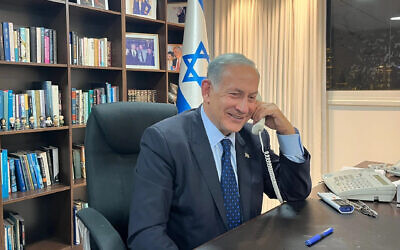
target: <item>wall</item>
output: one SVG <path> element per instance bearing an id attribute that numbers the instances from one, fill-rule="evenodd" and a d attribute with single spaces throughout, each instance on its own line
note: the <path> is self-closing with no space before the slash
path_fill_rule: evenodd
<path id="1" fill-rule="evenodd" d="M 393 163 L 400 159 L 400 91 L 328 91 L 328 172 L 339 170 L 343 166 L 354 165 L 364 160 L 378 161 L 390 163 Z"/>

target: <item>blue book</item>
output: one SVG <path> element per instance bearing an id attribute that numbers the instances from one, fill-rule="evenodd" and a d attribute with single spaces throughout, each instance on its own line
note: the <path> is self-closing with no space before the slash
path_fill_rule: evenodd
<path id="1" fill-rule="evenodd" d="M 26 153 L 26 155 L 28 162 L 29 168 L 31 175 L 34 187 L 34 189 L 39 189 L 40 187 L 40 183 L 39 183 L 37 174 L 35 170 L 34 164 L 30 155 L 30 153 Z"/>
<path id="2" fill-rule="evenodd" d="M 4 45 L 5 59 L 7 61 L 11 61 L 10 41 L 9 36 L 9 26 L 8 22 L 4 22 L 2 23 L 3 27 L 3 41 Z"/>
<path id="3" fill-rule="evenodd" d="M 2 149 L 1 154 L 1 163 L 2 181 L 2 197 L 3 199 L 7 199 L 9 196 L 8 190 L 9 184 L 8 172 L 8 168 L 7 159 L 8 161 L 7 153 L 7 149 Z"/>
<path id="4" fill-rule="evenodd" d="M 0 98 L 0 119 L 4 118 L 4 99 L 2 98 Z M 0 90 L 0 97 L 4 96 L 3 95 L 3 90 Z"/>
<path id="5" fill-rule="evenodd" d="M 17 186 L 19 191 L 24 192 L 26 191 L 26 187 L 24 179 L 23 172 L 20 160 L 18 159 L 14 159 L 14 161 L 16 172 Z"/>
<path id="6" fill-rule="evenodd" d="M 17 192 L 17 188 L 16 175 L 14 160 L 13 158 L 9 158 L 8 163 L 9 163 L 10 177 L 11 188 L 11 192 Z"/>
<path id="7" fill-rule="evenodd" d="M 112 103 L 112 95 L 111 84 L 110 84 L 106 82 L 105 84 L 106 88 L 107 103 Z"/>
<path id="8" fill-rule="evenodd" d="M 43 188 L 44 186 L 43 182 L 43 178 L 41 174 L 40 168 L 36 153 L 31 153 L 30 156 L 31 154 L 32 161 L 34 165 L 34 169 L 38 180 L 38 186 L 40 185 L 39 189 L 40 188 Z"/>
<path id="9" fill-rule="evenodd" d="M 14 117 L 13 113 L 14 109 L 13 100 L 13 90 L 8 90 L 8 111 L 7 126 L 7 130 L 11 129 L 10 128 L 10 122 L 9 122 L 11 117 Z"/>
<path id="10" fill-rule="evenodd" d="M 4 112 L 4 117 L 3 117 L 5 120 L 6 125 L 6 129 L 8 129 L 8 91 L 10 90 L 4 90 L 3 92 L 3 96 L 1 97 L 0 98 L 3 98 L 4 106 L 3 110 Z"/>

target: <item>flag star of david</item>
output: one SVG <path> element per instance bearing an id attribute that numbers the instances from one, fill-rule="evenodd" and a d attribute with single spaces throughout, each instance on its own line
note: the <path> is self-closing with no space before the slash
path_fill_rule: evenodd
<path id="1" fill-rule="evenodd" d="M 204 45 L 203 42 L 200 42 L 199 45 L 194 54 L 188 54 L 183 56 L 183 60 L 187 67 L 187 70 L 182 81 L 183 83 L 185 82 L 189 82 L 196 81 L 201 87 L 201 84 L 202 80 L 206 78 L 205 76 L 199 76 L 194 68 L 195 65 L 198 59 L 206 59 L 208 63 L 209 61 L 209 55 L 208 55 Z"/>

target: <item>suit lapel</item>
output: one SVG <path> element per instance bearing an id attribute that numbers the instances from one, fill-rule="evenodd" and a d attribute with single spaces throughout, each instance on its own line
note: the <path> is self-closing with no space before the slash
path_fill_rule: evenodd
<path id="1" fill-rule="evenodd" d="M 251 155 L 248 154 L 248 150 L 246 146 L 245 142 L 239 133 L 236 133 L 236 153 L 237 169 L 239 185 L 239 189 L 241 204 L 242 211 L 243 221 L 246 221 L 250 219 L 250 215 L 251 211 L 250 209 L 251 205 L 251 185 L 252 187 L 251 178 L 252 177 L 251 170 L 250 159 Z"/>
<path id="2" fill-rule="evenodd" d="M 192 152 L 198 164 L 200 170 L 202 174 L 212 196 L 214 200 L 215 204 L 224 223 L 226 228 L 228 228 L 227 220 L 226 215 L 221 188 L 212 152 L 204 126 L 201 119 L 200 108 L 195 111 L 195 118 L 193 121 L 191 131 L 191 140 Z"/>

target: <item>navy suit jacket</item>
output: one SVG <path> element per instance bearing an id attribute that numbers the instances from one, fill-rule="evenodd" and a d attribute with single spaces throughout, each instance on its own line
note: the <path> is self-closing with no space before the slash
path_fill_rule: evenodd
<path id="1" fill-rule="evenodd" d="M 128 246 L 135 249 L 191 249 L 204 243 L 227 231 L 227 222 L 221 188 L 212 152 L 198 108 L 164 120 L 145 130 L 141 142 L 141 148 L 134 174 L 134 188 L 130 211 Z M 244 128 L 236 134 L 236 153 L 239 188 L 243 223 L 260 214 L 262 206 L 263 192 L 272 198 L 276 198 L 271 183 L 258 137 L 251 134 L 251 124 L 246 124 Z M 305 162 L 301 164 L 292 162 L 282 155 L 278 156 L 270 151 L 276 177 L 283 199 L 289 201 L 306 199 L 311 190 L 311 184 L 309 160 L 310 156 L 305 149 Z M 269 136 L 264 130 L 263 137 L 265 147 L 270 150 Z"/>

